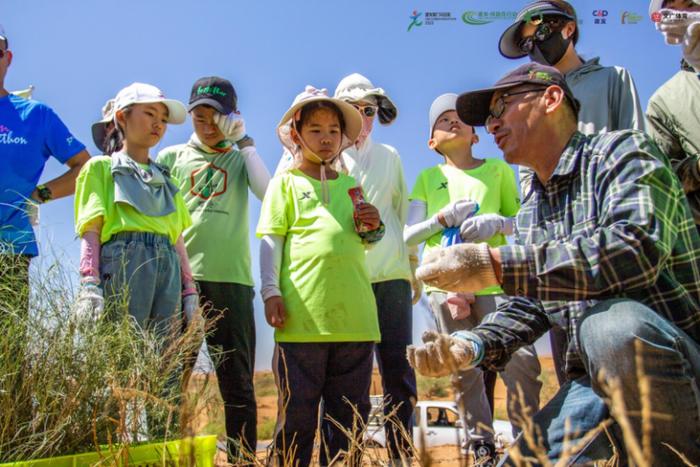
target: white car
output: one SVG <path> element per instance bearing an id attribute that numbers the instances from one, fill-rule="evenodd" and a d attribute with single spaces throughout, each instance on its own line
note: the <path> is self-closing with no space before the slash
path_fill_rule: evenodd
<path id="1" fill-rule="evenodd" d="M 443 445 L 456 445 L 461 446 L 465 445 L 465 434 L 456 404 L 450 401 L 418 401 L 414 410 L 413 442 L 416 449 L 421 449 L 424 439 L 426 448 Z M 372 408 L 364 438 L 367 443 L 384 447 L 386 443 L 386 436 L 384 430 L 384 416 L 381 396 L 371 396 Z M 494 419 L 494 427 L 496 434 L 496 442 L 497 446 L 511 443 L 513 439 L 511 425 L 507 422 Z"/>

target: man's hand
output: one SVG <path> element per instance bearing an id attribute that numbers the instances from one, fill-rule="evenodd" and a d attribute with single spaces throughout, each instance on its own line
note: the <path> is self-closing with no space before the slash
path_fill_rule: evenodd
<path id="1" fill-rule="evenodd" d="M 414 305 L 419 302 L 422 295 L 423 289 L 423 282 L 416 278 L 416 269 L 419 263 L 417 255 L 410 254 L 409 257 L 409 261 L 411 272 L 412 301 L 413 306 Z"/>
<path id="2" fill-rule="evenodd" d="M 466 199 L 462 199 L 451 203 L 439 211 L 437 215 L 440 223 L 446 227 L 454 227 L 458 226 L 468 218 L 478 211 L 479 205 L 474 201 Z"/>
<path id="3" fill-rule="evenodd" d="M 494 269 L 488 244 L 482 243 L 478 244 L 464 243 L 432 251 L 425 256 L 422 264 L 416 271 L 417 278 L 434 287 L 453 292 L 476 292 L 488 287 L 499 285 Z"/>
<path id="4" fill-rule="evenodd" d="M 415 346 L 411 345 L 407 347 L 407 358 L 411 366 L 421 375 L 431 377 L 439 377 L 448 375 L 472 368 L 475 356 L 473 347 L 467 340 L 456 338 L 446 334 L 440 334 L 434 331 L 426 331 L 422 337 L 424 346 Z"/>
<path id="5" fill-rule="evenodd" d="M 482 242 L 488 240 L 498 233 L 508 234 L 512 234 L 512 219 L 496 214 L 485 214 L 466 219 L 460 226 L 460 236 L 464 242 Z"/>
<path id="6" fill-rule="evenodd" d="M 361 222 L 367 226 L 370 231 L 375 230 L 380 227 L 380 216 L 379 212 L 376 207 L 369 203 L 364 202 L 356 206 L 355 211 L 357 213 L 357 217 Z"/>
<path id="7" fill-rule="evenodd" d="M 96 283 L 90 282 L 86 282 L 81 285 L 75 305 L 74 313 L 80 319 L 89 319 L 98 320 L 104 309 L 104 304 L 103 291 Z"/>
<path id="8" fill-rule="evenodd" d="M 218 112 L 214 114 L 213 120 L 223 134 L 226 139 L 235 143 L 236 143 L 245 136 L 246 132 L 244 119 L 240 114 L 241 113 L 233 112 L 227 115 L 223 115 Z"/>
<path id="9" fill-rule="evenodd" d="M 273 296 L 264 301 L 265 309 L 265 316 L 267 321 L 270 326 L 281 329 L 284 325 L 286 318 L 286 310 L 281 296 Z"/>

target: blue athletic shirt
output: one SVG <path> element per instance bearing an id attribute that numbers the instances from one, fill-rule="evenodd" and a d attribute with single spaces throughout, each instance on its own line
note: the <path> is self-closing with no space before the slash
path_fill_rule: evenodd
<path id="1" fill-rule="evenodd" d="M 51 155 L 63 164 L 84 149 L 84 145 L 74 137 L 53 110 L 44 104 L 34 100 L 28 100 L 11 94 L 0 99 L 0 254 L 6 253 L 23 254 L 34 256 L 39 254 L 33 230 L 26 212 L 25 206 L 40 178 L 47 160 Z"/>

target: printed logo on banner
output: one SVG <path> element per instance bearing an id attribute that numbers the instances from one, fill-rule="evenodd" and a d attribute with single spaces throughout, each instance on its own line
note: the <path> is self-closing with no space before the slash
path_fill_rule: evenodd
<path id="1" fill-rule="evenodd" d="M 422 26 L 423 22 L 418 19 L 422 16 L 422 12 L 418 12 L 414 10 L 412 15 L 410 16 L 411 22 L 408 27 L 407 31 L 411 31 L 411 29 L 415 26 L 417 27 Z"/>
<path id="2" fill-rule="evenodd" d="M 464 23 L 468 25 L 479 26 L 489 24 L 495 21 L 501 20 L 514 21 L 517 16 L 517 11 L 466 11 L 462 14 L 461 18 Z"/>
<path id="3" fill-rule="evenodd" d="M 592 14 L 594 18 L 594 24 L 607 24 L 607 20 L 608 12 L 609 11 L 600 9 L 601 10 L 593 10 Z"/>
<path id="4" fill-rule="evenodd" d="M 663 21 L 686 21 L 690 19 L 693 20 L 700 20 L 700 13 L 696 12 L 675 11 L 667 10 L 662 13 L 661 11 L 652 12 L 651 16 L 651 20 L 656 23 Z"/>
<path id="5" fill-rule="evenodd" d="M 623 11 L 621 14 L 621 24 L 637 24 L 643 20 L 643 16 L 642 16 L 630 11 Z"/>

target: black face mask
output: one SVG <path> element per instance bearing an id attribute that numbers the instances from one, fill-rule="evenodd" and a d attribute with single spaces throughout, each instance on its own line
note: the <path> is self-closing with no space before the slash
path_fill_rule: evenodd
<path id="1" fill-rule="evenodd" d="M 546 39 L 542 41 L 538 41 L 534 42 L 533 47 L 528 56 L 534 61 L 544 65 L 554 66 L 555 64 L 559 62 L 566 52 L 571 41 L 571 37 L 565 39 L 561 33 L 562 32 L 555 32 Z"/>

